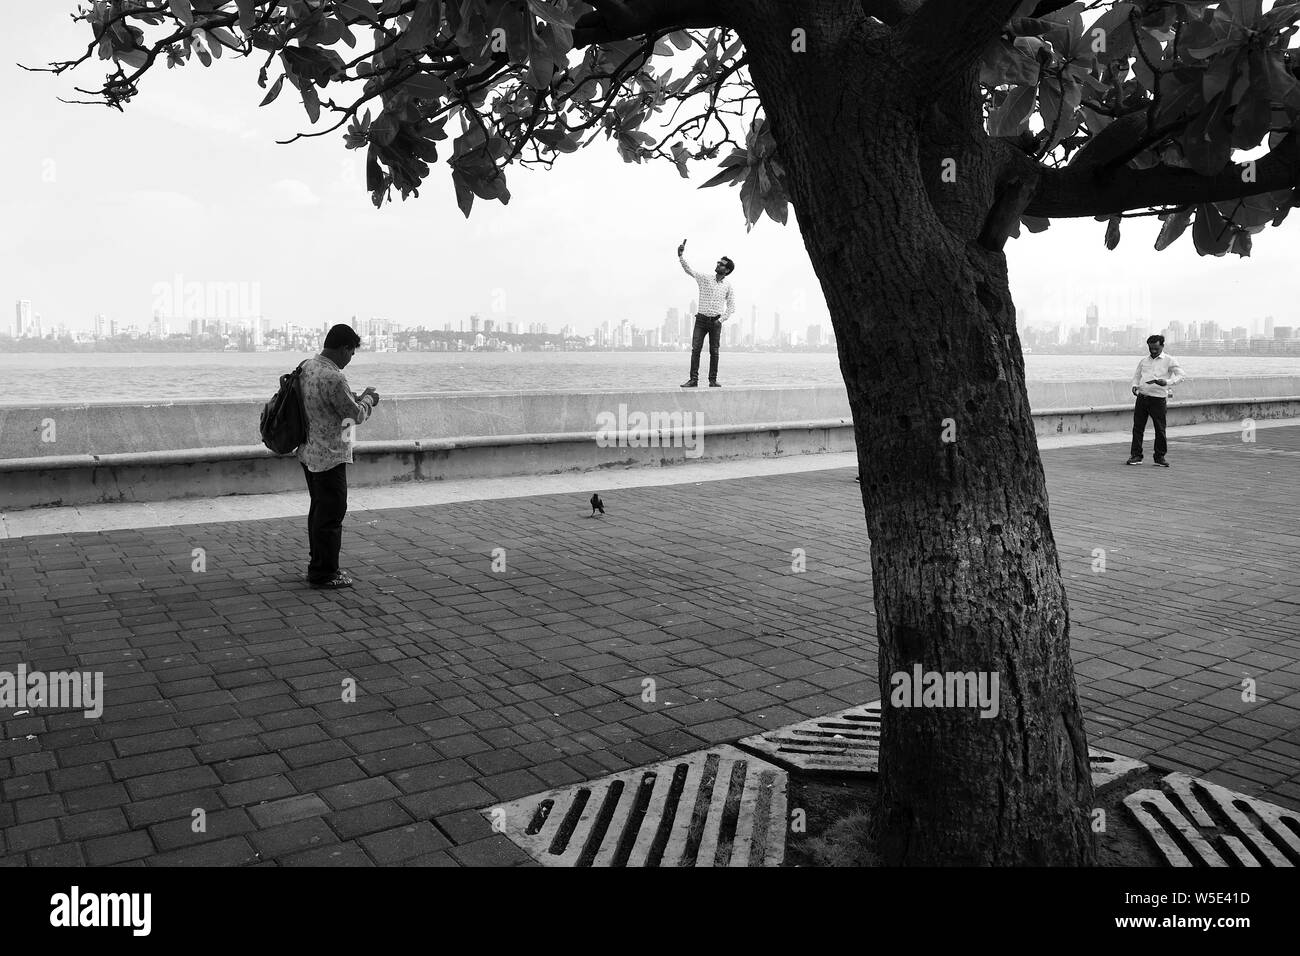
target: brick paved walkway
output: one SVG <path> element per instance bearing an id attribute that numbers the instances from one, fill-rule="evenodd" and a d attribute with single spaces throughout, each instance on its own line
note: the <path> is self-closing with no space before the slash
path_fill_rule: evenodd
<path id="1" fill-rule="evenodd" d="M 877 698 L 873 613 L 861 502 L 850 469 L 616 491 L 605 496 L 608 518 L 588 520 L 584 495 L 558 495 L 353 513 L 345 532 L 345 562 L 359 582 L 352 592 L 313 592 L 300 583 L 301 518 L 57 535 L 0 541 L 0 670 L 103 670 L 107 705 L 100 721 L 67 712 L 0 713 L 0 862 L 11 864 L 479 864 L 524 862 L 511 842 L 492 832 L 473 809 L 566 783 L 588 779 Z M 1122 443 L 1045 451 L 1055 528 L 1072 604 L 1074 653 L 1092 742 L 1300 808 L 1300 594 L 1295 569 L 1300 533 L 1300 427 L 1261 429 L 1253 445 L 1233 434 L 1172 441 L 1172 469 L 1124 468 Z M 1242 702 L 1242 678 L 1256 680 L 1258 702 Z M 806 549 L 807 572 L 790 572 L 795 548 Z M 194 809 L 206 811 L 206 833 L 191 832 Z M 505 548 L 506 572 L 492 571 L 495 548 Z M 347 678 L 356 680 L 356 702 L 340 699 Z M 196 547 L 206 552 L 206 571 L 191 570 Z M 656 701 L 642 701 L 645 678 L 655 680 Z M 1096 548 L 1105 549 L 1106 571 L 1092 572 Z"/>

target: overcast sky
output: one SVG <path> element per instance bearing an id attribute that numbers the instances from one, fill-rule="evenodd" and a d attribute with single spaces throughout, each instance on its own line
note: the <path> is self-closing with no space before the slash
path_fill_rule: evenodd
<path id="1" fill-rule="evenodd" d="M 441 160 L 418 198 L 374 208 L 364 187 L 363 151 L 346 151 L 340 133 L 283 147 L 275 143 L 309 127 L 291 91 L 261 110 L 254 64 L 226 57 L 209 68 L 155 69 L 125 113 L 57 102 L 73 85 L 98 86 L 106 70 L 96 58 L 66 77 L 20 71 L 15 62 L 38 65 L 76 55 L 89 38 L 89 27 L 69 21 L 75 0 L 5 0 L 8 15 L 0 42 L 7 120 L 0 170 L 0 328 L 8 328 L 17 298 L 30 299 L 45 324 L 89 329 L 96 313 L 145 327 L 160 283 L 242 282 L 271 322 L 309 325 L 375 316 L 438 328 L 474 313 L 590 330 L 605 319 L 657 326 L 669 305 L 685 309 L 695 286 L 677 267 L 674 247 L 685 236 L 693 264 L 703 269 L 724 253 L 735 259 L 738 312 L 746 320 L 757 305 L 762 336 L 780 311 L 784 329 L 828 322 L 823 298 L 794 222 L 785 228 L 766 220 L 746 234 L 736 189 L 695 189 L 711 172 L 701 165 L 684 181 L 670 164 L 627 165 L 605 141 L 560 159 L 552 171 L 512 169 L 510 206 L 478 201 L 468 222 L 456 207 L 449 171 Z M 1189 232 L 1171 249 L 1157 255 L 1152 246 L 1159 223 L 1154 218 L 1126 222 L 1118 251 L 1106 252 L 1101 222 L 1057 220 L 1048 232 L 1008 243 L 1012 285 L 1019 308 L 1031 324 L 1081 324 L 1088 302 L 1099 302 L 1102 326 L 1121 327 L 1130 321 L 1159 328 L 1171 319 L 1251 326 L 1271 314 L 1279 325 L 1300 325 L 1294 273 L 1300 265 L 1299 214 L 1257 236 L 1251 259 L 1196 257 Z"/>

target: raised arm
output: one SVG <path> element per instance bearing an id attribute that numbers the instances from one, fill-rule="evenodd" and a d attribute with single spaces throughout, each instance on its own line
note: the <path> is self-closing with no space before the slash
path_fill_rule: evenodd
<path id="1" fill-rule="evenodd" d="M 690 267 L 683 254 L 679 252 L 679 262 L 684 271 L 693 278 L 699 279 L 699 275 Z"/>

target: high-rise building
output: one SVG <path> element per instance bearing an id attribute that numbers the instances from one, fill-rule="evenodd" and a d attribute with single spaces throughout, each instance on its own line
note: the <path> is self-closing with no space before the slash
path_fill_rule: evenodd
<path id="1" fill-rule="evenodd" d="M 32 301 L 25 299 L 17 299 L 16 304 L 16 309 L 14 331 L 14 338 L 24 338 L 29 336 L 32 323 Z"/>
<path id="2" fill-rule="evenodd" d="M 1096 344 L 1100 341 L 1099 318 L 1099 311 L 1097 305 L 1094 303 L 1088 306 L 1086 312 L 1085 324 L 1086 328 L 1086 337 L 1085 341 L 1090 344 Z"/>
<path id="3" fill-rule="evenodd" d="M 476 313 L 470 315 L 471 333 L 479 333 L 481 326 L 481 316 Z"/>
<path id="4" fill-rule="evenodd" d="M 675 343 L 681 339 L 680 318 L 680 313 L 678 308 L 674 307 L 669 307 L 667 311 L 664 324 L 663 335 L 663 341 L 666 343 Z"/>
<path id="5" fill-rule="evenodd" d="M 774 327 L 772 340 L 775 345 L 780 347 L 782 341 L 781 334 L 781 320 L 780 313 L 777 311 L 774 315 Z"/>
<path id="6" fill-rule="evenodd" d="M 1275 325 L 1274 317 L 1270 315 L 1264 318 L 1264 336 L 1267 338 L 1273 338 Z"/>
<path id="7" fill-rule="evenodd" d="M 821 325 L 808 325 L 806 336 L 806 340 L 809 347 L 819 347 L 822 343 L 822 330 Z"/>

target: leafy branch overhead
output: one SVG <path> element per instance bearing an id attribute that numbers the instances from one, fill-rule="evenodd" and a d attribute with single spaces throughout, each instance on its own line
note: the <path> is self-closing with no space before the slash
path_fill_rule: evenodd
<path id="1" fill-rule="evenodd" d="M 102 86 L 79 93 L 119 109 L 132 100 L 144 75 L 163 61 L 169 69 L 232 55 L 259 58 L 263 106 L 293 90 L 314 129 L 293 139 L 342 131 L 348 148 L 366 150 L 367 185 L 375 202 L 415 195 L 442 153 L 466 216 L 477 198 L 509 201 L 505 169 L 513 163 L 545 166 L 603 136 L 628 163 L 667 159 L 686 177 L 692 163 L 722 161 L 705 186 L 737 185 L 748 225 L 765 215 L 784 224 L 789 201 L 780 149 L 755 90 L 741 33 L 723 14 L 737 5 L 689 0 L 154 0 L 96 0 L 75 15 L 94 31 L 83 55 L 46 68 L 61 74 L 97 56 L 112 67 Z M 1093 216 L 1107 222 L 1106 245 L 1115 248 L 1126 215 L 1157 213 L 1164 222 L 1156 248 L 1170 245 L 1189 225 L 1200 254 L 1249 253 L 1251 235 L 1283 219 L 1299 194 L 1300 65 L 1293 44 L 1300 18 L 1300 0 L 1222 0 L 1136 0 L 1086 3 L 925 0 L 861 0 L 862 28 L 885 43 L 929 53 L 934 77 L 941 77 L 983 17 L 1010 15 L 1000 36 L 969 51 L 977 58 L 989 149 L 1014 149 L 1014 162 L 1036 184 L 1021 210 L 1021 222 L 1034 232 L 1060 216 Z M 794 32 L 774 39 L 794 56 L 816 56 L 815 39 Z M 1270 151 L 1252 165 L 1233 161 L 1235 154 L 1261 146 Z M 872 44 L 860 55 L 877 57 L 884 46 Z"/>

